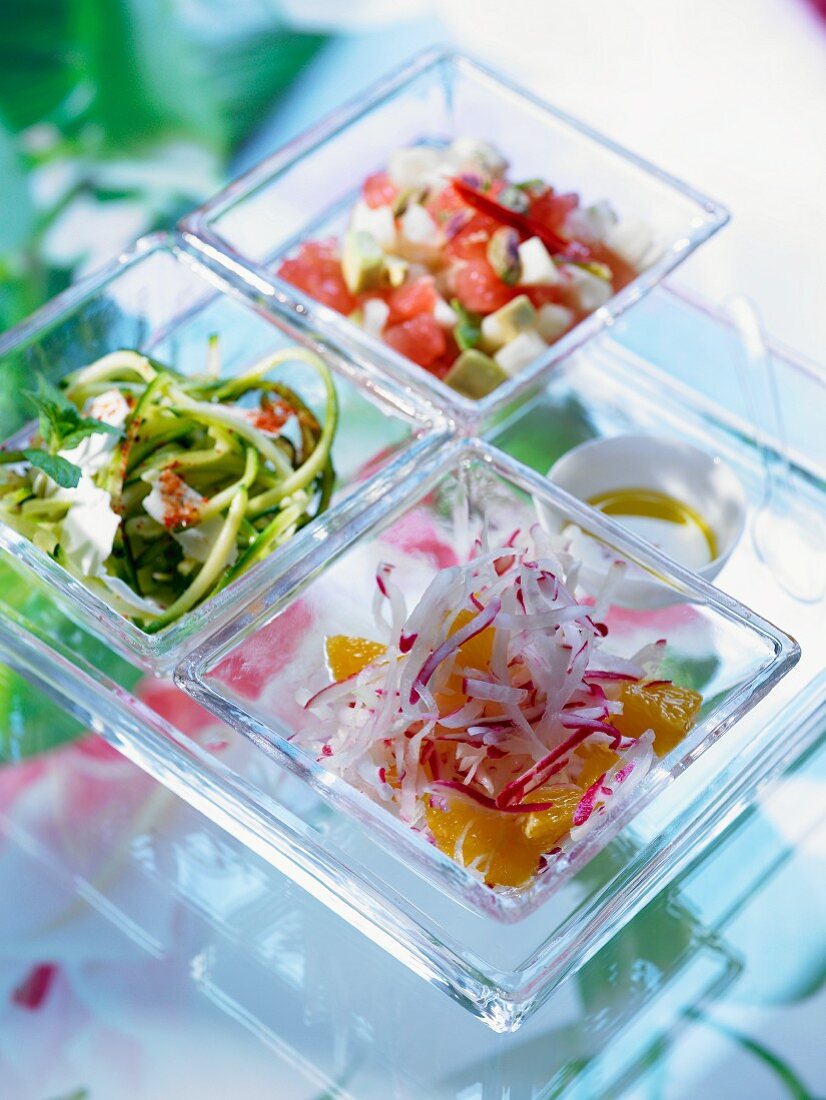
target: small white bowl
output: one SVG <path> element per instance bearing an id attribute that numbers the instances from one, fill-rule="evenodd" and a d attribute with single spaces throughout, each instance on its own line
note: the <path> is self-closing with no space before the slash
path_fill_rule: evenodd
<path id="1" fill-rule="evenodd" d="M 605 493 L 626 489 L 649 489 L 665 494 L 685 504 L 701 516 L 713 533 L 717 549 L 716 557 L 694 571 L 707 580 L 714 579 L 730 556 L 744 529 L 747 508 L 745 492 L 739 478 L 721 458 L 685 442 L 649 435 L 623 435 L 592 440 L 575 447 L 559 459 L 548 472 L 550 481 L 585 502 Z M 668 602 L 662 588 L 640 571 L 635 569 L 622 586 L 621 602 L 627 606 L 642 606 Z M 622 516 L 613 516 L 620 524 Z"/>

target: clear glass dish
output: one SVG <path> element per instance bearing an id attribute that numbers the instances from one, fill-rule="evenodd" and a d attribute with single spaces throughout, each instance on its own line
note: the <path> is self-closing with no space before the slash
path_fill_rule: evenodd
<path id="1" fill-rule="evenodd" d="M 729 219 L 723 207 L 466 56 L 431 49 L 382 79 L 368 92 L 344 106 L 233 183 L 181 223 L 182 237 L 210 263 L 229 271 L 263 302 L 274 301 L 313 321 L 345 343 L 366 352 L 411 388 L 428 390 L 440 404 L 471 423 L 485 418 L 536 387 L 552 366 L 615 319 L 651 289 Z M 658 258 L 625 288 L 549 348 L 544 354 L 481 401 L 466 398 L 329 308 L 322 305 L 272 273 L 280 259 L 304 239 L 339 234 L 366 175 L 385 167 L 389 154 L 402 145 L 447 143 L 456 136 L 478 137 L 494 143 L 511 162 L 512 179 L 543 177 L 561 191 L 579 191 L 585 201 L 609 200 L 624 217 L 637 217 L 649 224 L 662 249 Z"/>
<path id="2" fill-rule="evenodd" d="M 176 674 L 179 684 L 221 719 L 249 737 L 336 807 L 357 817 L 391 851 L 467 905 L 506 923 L 528 916 L 577 870 L 595 856 L 637 813 L 743 715 L 792 667 L 800 654 L 795 641 L 625 533 L 619 526 L 479 441 L 465 441 L 442 453 L 432 468 L 420 467 L 402 500 L 376 526 L 329 557 L 321 573 L 311 574 L 262 615 L 233 622 L 185 659 Z M 625 797 L 623 791 L 610 800 L 598 824 L 566 854 L 551 861 L 530 884 L 518 889 L 492 889 L 399 820 L 316 761 L 295 738 L 310 728 L 314 719 L 302 707 L 304 689 L 314 692 L 328 683 L 323 638 L 343 633 L 372 638 L 378 633 L 371 606 L 379 563 L 388 562 L 410 612 L 439 567 L 468 562 L 477 540 L 486 534 L 490 546 L 503 546 L 515 528 L 528 531 L 539 516 L 550 531 L 573 527 L 610 548 L 611 554 L 641 567 L 669 606 L 631 612 L 613 603 L 603 617 L 609 631 L 605 649 L 624 658 L 660 638 L 667 639 L 662 675 L 690 688 L 698 663 L 715 669 L 704 687 L 705 702 L 696 723 L 684 739 Z M 585 603 L 598 597 L 599 578 L 588 578 L 584 569 L 575 596 Z"/>
<path id="3" fill-rule="evenodd" d="M 289 317 L 275 318 L 257 310 L 216 275 L 161 235 L 140 241 L 131 252 L 63 294 L 19 326 L 0 338 L 0 377 L 6 379 L 0 411 L 0 437 L 27 437 L 31 432 L 31 407 L 19 388 L 20 379 L 42 373 L 53 381 L 115 349 L 132 348 L 148 352 L 185 373 L 203 371 L 209 335 L 218 334 L 223 374 L 233 375 L 268 353 L 298 343 L 311 347 L 324 358 L 333 373 L 342 413 L 332 451 L 338 479 L 335 492 L 323 523 L 313 521 L 280 549 L 218 594 L 156 635 L 146 634 L 18 533 L 0 522 L 0 545 L 53 589 L 55 596 L 130 658 L 156 670 L 172 667 L 195 638 L 213 629 L 315 548 L 341 523 L 351 522 L 446 436 L 447 425 L 433 409 L 349 354 L 346 358 L 333 342 L 291 324 Z M 320 388 L 304 369 L 292 379 L 311 405 L 323 407 Z M 282 375 L 290 383 L 290 367 Z"/>

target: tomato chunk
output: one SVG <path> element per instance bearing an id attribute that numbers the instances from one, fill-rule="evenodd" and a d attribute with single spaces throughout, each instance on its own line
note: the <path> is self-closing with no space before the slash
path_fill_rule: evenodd
<path id="1" fill-rule="evenodd" d="M 303 242 L 296 255 L 283 261 L 278 270 L 279 276 L 323 304 L 345 315 L 349 314 L 355 306 L 355 300 L 347 288 L 342 273 L 336 243 L 331 240 Z"/>
<path id="2" fill-rule="evenodd" d="M 533 200 L 530 209 L 530 216 L 540 222 L 553 232 L 564 235 L 564 225 L 568 215 L 579 206 L 579 197 L 575 194 L 557 194 L 549 189 Z"/>
<path id="3" fill-rule="evenodd" d="M 402 285 L 392 292 L 388 302 L 390 309 L 389 324 L 397 324 L 421 314 L 432 314 L 437 300 L 437 295 L 432 277 L 424 276 L 411 283 Z"/>
<path id="4" fill-rule="evenodd" d="M 517 295 L 518 291 L 502 282 L 485 259 L 468 260 L 455 273 L 455 287 L 456 295 L 467 310 L 484 314 L 497 310 Z"/>
<path id="5" fill-rule="evenodd" d="M 537 309 L 546 304 L 563 304 L 565 297 L 564 290 L 559 286 L 540 286 L 521 287 L 521 292 L 527 295 L 534 306 Z"/>
<path id="6" fill-rule="evenodd" d="M 369 207 L 373 208 L 394 203 L 399 194 L 398 189 L 387 172 L 380 171 L 368 176 L 363 184 L 363 194 L 365 201 Z"/>
<path id="7" fill-rule="evenodd" d="M 454 236 L 447 241 L 444 249 L 445 255 L 451 259 L 485 259 L 488 244 L 492 235 L 499 226 L 494 220 L 483 214 L 475 214 Z"/>
<path id="8" fill-rule="evenodd" d="M 445 225 L 456 215 L 470 215 L 470 209 L 450 182 L 445 187 L 431 195 L 425 202 L 426 207 L 438 225 Z"/>
<path id="9" fill-rule="evenodd" d="M 429 314 L 420 314 L 387 328 L 384 333 L 384 341 L 397 352 L 426 368 L 435 362 L 444 352 L 446 348 L 445 334 L 434 318 Z"/>

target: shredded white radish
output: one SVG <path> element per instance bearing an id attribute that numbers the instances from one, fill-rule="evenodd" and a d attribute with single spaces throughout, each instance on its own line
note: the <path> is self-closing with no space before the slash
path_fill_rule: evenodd
<path id="1" fill-rule="evenodd" d="M 506 546 L 490 549 L 480 539 L 476 554 L 464 565 L 439 570 L 409 615 L 389 563 L 378 566 L 374 612 L 379 630 L 387 636 L 386 652 L 349 679 L 322 687 L 304 704 L 316 720 L 298 738 L 331 771 L 388 808 L 413 827 L 427 832 L 426 808 L 456 794 L 507 816 L 544 804 L 542 790 L 549 784 L 576 785 L 584 767 L 576 748 L 587 743 L 613 751 L 615 763 L 582 795 L 570 832 L 553 851 L 566 850 L 593 825 L 609 800 L 632 791 L 649 770 L 654 756 L 651 732 L 636 739 L 622 736 L 610 723 L 623 707 L 618 697 L 624 684 L 655 677 L 665 644 L 660 640 L 626 659 L 604 649 L 607 628 L 602 620 L 623 567 L 609 571 L 605 589 L 586 605 L 573 597 L 580 565 L 539 526 L 525 537 L 515 531 Z M 460 863 L 462 843 L 456 843 Z"/>

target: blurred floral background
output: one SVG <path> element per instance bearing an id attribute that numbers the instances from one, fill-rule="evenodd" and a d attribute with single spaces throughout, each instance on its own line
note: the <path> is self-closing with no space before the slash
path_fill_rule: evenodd
<path id="1" fill-rule="evenodd" d="M 247 0 L 187 0 L 186 4 L 163 0 L 4 0 L 0 17 L 0 189 L 4 207 L 0 221 L 0 330 L 8 328 L 66 285 L 75 274 L 100 265 L 124 243 L 149 230 L 172 225 L 182 212 L 206 197 L 225 178 L 230 161 L 267 112 L 325 40 L 321 34 L 291 29 L 276 5 Z"/>

